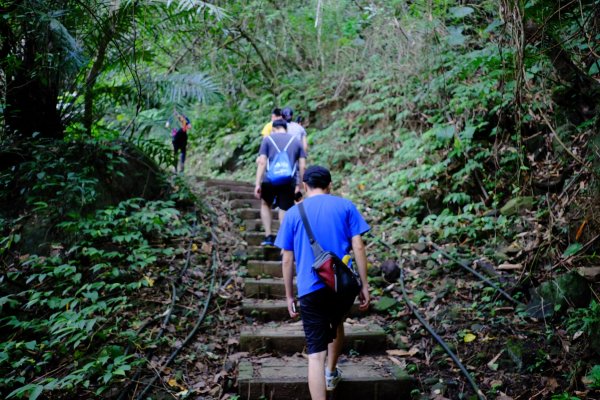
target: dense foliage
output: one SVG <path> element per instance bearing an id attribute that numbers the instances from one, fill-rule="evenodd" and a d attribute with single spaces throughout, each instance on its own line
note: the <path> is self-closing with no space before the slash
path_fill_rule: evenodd
<path id="1" fill-rule="evenodd" d="M 597 263 L 599 162 L 600 94 L 600 1 L 508 0 L 437 0 L 266 2 L 261 0 L 200 2 L 195 0 L 144 2 L 5 1 L 0 26 L 0 90 L 3 118 L 2 143 L 8 150 L 0 160 L 2 196 L 0 254 L 2 261 L 1 301 L 3 334 L 15 330 L 0 346 L 0 390 L 39 395 L 41 388 L 78 392 L 86 387 L 99 395 L 136 365 L 124 349 L 140 339 L 109 315 L 134 309 L 137 293 L 152 282 L 147 271 L 157 260 L 172 256 L 169 247 L 154 246 L 158 241 L 174 242 L 191 229 L 169 199 L 124 198 L 114 204 L 98 185 L 102 175 L 117 181 L 116 171 L 132 160 L 124 159 L 120 149 L 133 143 L 165 168 L 172 162 L 165 122 L 177 108 L 192 118 L 191 169 L 197 175 L 229 175 L 251 179 L 262 126 L 274 106 L 289 106 L 308 120 L 309 162 L 332 167 L 337 192 L 355 199 L 374 227 L 374 235 L 393 245 L 430 241 L 454 244 L 461 256 L 521 267 L 510 288 L 522 302 L 533 301 L 530 291 L 566 272 Z M 587 339 L 579 354 L 600 352 L 595 334 L 600 326 L 600 310 L 597 297 L 578 308 L 556 302 L 557 318 L 547 323 L 548 344 L 554 330 Z M 554 398 L 574 398 L 575 391 L 599 387 L 598 359 L 565 370 Z M 519 326 L 530 316 L 522 309 L 515 322 L 494 318 L 496 303 L 483 291 L 472 306 L 477 317 Z M 96 164 L 88 157 L 63 156 L 93 137 L 95 141 L 121 139 L 102 151 L 103 162 Z M 543 374 L 553 367 L 540 355 L 528 372 Z M 49 364 L 58 359 L 71 366 L 57 377 L 49 373 Z M 44 221 L 48 235 L 27 231 L 25 221 Z M 8 197 L 17 195 L 24 206 L 13 209 Z M 59 143 L 31 141 L 38 136 L 57 139 Z M 69 238 L 56 248 L 50 238 Z M 419 303 L 428 301 L 425 292 L 417 292 Z M 33 246 L 42 241 L 50 243 L 40 250 Z M 387 251 L 382 247 L 376 250 L 384 259 Z M 585 385 L 575 378 L 588 375 Z M 464 330 L 455 334 L 463 342 Z"/>

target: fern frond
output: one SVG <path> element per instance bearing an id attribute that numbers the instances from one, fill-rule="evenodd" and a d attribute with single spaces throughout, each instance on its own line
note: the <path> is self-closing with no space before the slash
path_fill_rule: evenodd
<path id="1" fill-rule="evenodd" d="M 196 10 L 197 13 L 207 12 L 209 14 L 213 16 L 218 20 L 220 20 L 228 17 L 224 9 L 213 4 L 204 1 L 198 0 L 166 0 L 167 6 L 169 6 L 174 3 L 177 3 L 177 11 L 185 11 Z"/>
<path id="2" fill-rule="evenodd" d="M 162 95 L 172 103 L 180 102 L 182 100 L 196 100 L 203 103 L 208 102 L 219 94 L 219 88 L 211 78 L 205 74 L 201 73 L 173 73 L 168 75 L 156 75 L 151 77 L 152 81 L 157 85 Z"/>
<path id="3" fill-rule="evenodd" d="M 66 64 L 61 67 L 66 67 L 72 72 L 78 70 L 85 62 L 82 46 L 78 42 L 71 34 L 67 28 L 57 19 L 53 17 L 48 17 L 48 28 L 52 35 L 52 38 L 54 43 L 58 49 L 65 54 L 64 63 Z"/>

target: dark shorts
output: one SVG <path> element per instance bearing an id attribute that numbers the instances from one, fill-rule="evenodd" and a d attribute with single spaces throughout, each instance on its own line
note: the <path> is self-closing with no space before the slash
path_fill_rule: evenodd
<path id="1" fill-rule="evenodd" d="M 270 205 L 274 204 L 282 210 L 286 211 L 294 205 L 295 186 L 293 184 L 277 185 L 273 185 L 268 182 L 263 182 L 261 185 L 261 197 L 266 203 Z"/>
<path id="2" fill-rule="evenodd" d="M 186 150 L 188 138 L 187 133 L 180 130 L 177 133 L 174 137 L 172 141 L 175 153 L 179 152 L 180 151 L 185 152 Z"/>
<path id="3" fill-rule="evenodd" d="M 299 298 L 301 316 L 307 344 L 307 350 L 308 354 L 318 353 L 327 349 L 328 344 L 335 339 L 338 325 L 343 322 L 351 307 L 356 297 L 355 296 L 343 298 L 338 296 L 334 292 L 327 288 L 322 288 Z"/>

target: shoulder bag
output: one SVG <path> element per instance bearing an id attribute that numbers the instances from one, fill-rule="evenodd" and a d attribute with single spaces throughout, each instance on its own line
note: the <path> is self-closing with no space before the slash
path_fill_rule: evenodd
<path id="1" fill-rule="evenodd" d="M 355 270 L 347 265 L 333 252 L 324 250 L 315 239 L 302 202 L 298 204 L 301 217 L 310 242 L 315 260 L 312 265 L 312 267 L 326 286 L 337 294 L 345 296 L 355 296 L 359 294 L 362 284 L 359 276 Z"/>

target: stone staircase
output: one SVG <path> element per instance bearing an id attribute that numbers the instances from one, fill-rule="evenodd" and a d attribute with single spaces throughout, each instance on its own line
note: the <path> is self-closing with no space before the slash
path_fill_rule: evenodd
<path id="1" fill-rule="evenodd" d="M 253 197 L 253 185 L 234 181 L 205 181 L 206 186 L 216 186 L 242 223 L 243 231 L 242 236 L 246 243 L 247 265 L 247 274 L 244 285 L 244 298 L 241 310 L 245 317 L 246 324 L 240 328 L 240 351 L 248 353 L 248 357 L 239 361 L 238 386 L 240 399 L 255 400 L 269 399 L 302 400 L 310 398 L 307 381 L 307 362 L 304 334 L 300 320 L 291 320 L 288 314 L 282 277 L 280 250 L 276 248 L 259 246 L 264 236 L 260 219 L 259 202 Z M 416 382 L 386 355 L 385 351 L 388 345 L 387 337 L 384 331 L 368 313 L 360 313 L 356 303 L 345 325 L 344 353 L 340 358 L 338 366 L 343 372 L 343 379 L 334 392 L 329 394 L 329 398 L 371 400 L 409 399 Z M 273 212 L 274 232 L 279 228 L 277 213 Z"/>

